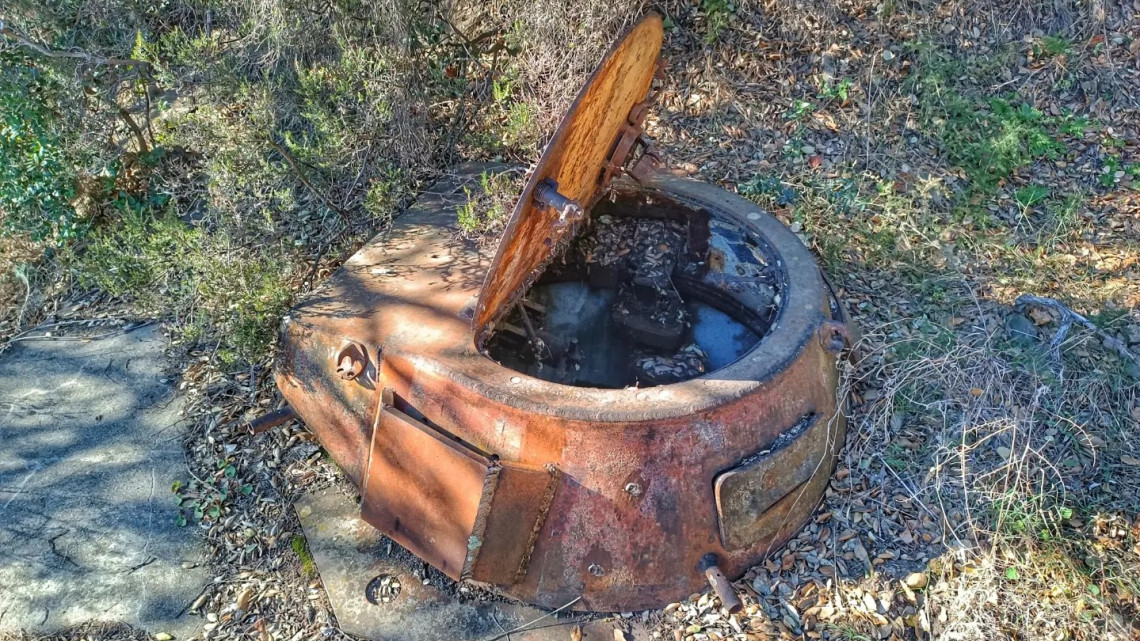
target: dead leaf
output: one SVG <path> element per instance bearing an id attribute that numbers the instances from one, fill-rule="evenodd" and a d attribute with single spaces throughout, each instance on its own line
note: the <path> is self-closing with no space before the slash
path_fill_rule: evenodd
<path id="1" fill-rule="evenodd" d="M 570 635 L 571 641 L 582 641 L 582 629 L 580 625 L 575 625 L 570 631 Z"/>
<path id="2" fill-rule="evenodd" d="M 814 155 L 809 158 L 809 165 L 814 169 L 819 167 L 822 163 L 823 159 L 822 155 Z"/>
<path id="3" fill-rule="evenodd" d="M 1122 455 L 1120 461 L 1125 464 L 1132 466 L 1140 466 L 1140 459 L 1127 455 Z"/>
<path id="4" fill-rule="evenodd" d="M 241 592 L 237 598 L 236 603 L 237 609 L 243 611 L 247 611 L 249 608 L 253 593 L 251 589 L 247 588 Z"/>

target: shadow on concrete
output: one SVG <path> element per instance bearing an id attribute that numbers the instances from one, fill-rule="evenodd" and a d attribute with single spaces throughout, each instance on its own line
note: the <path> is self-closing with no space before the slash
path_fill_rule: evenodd
<path id="1" fill-rule="evenodd" d="M 165 341 L 153 326 L 90 341 L 40 340 L 21 342 L 0 359 L 0 546 L 6 551 L 0 559 L 0 632 L 49 632 L 92 622 L 113 622 L 189 637 L 199 624 L 184 613 L 207 579 L 205 568 L 184 569 L 183 564 L 199 566 L 205 549 L 195 531 L 175 525 L 175 507 L 170 489 L 173 480 L 187 476 L 179 422 L 180 403 L 163 377 Z"/>

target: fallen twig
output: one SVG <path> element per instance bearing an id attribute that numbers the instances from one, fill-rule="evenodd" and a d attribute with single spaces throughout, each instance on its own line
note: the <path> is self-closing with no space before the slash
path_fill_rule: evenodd
<path id="1" fill-rule="evenodd" d="M 579 596 L 562 606 L 530 621 L 500 634 L 489 639 L 486 641 L 497 641 L 503 638 L 508 637 L 512 634 L 526 630 L 538 622 L 555 615 L 561 611 L 573 605 L 583 598 Z"/>
<path id="2" fill-rule="evenodd" d="M 80 319 L 57 322 L 28 329 L 0 342 L 0 353 L 12 344 L 17 342 L 34 340 L 47 341 L 88 341 L 128 332 L 153 324 L 154 321 L 150 321 L 124 326 L 114 330 L 100 334 L 89 336 L 66 336 L 30 335 L 34 332 L 45 331 L 52 328 L 68 325 L 88 323 L 93 324 L 102 324 L 108 322 L 125 320 L 118 318 L 110 318 L 108 319 Z"/>
<path id="3" fill-rule="evenodd" d="M 1100 338 L 1105 346 L 1113 349 L 1126 359 L 1130 359 L 1140 365 L 1140 357 L 1131 351 L 1124 342 L 1102 330 L 1084 316 L 1073 311 L 1061 302 L 1051 298 L 1027 294 L 1022 294 L 1015 302 L 1015 308 L 1021 310 L 1028 306 L 1035 306 L 1050 309 L 1058 313 L 1061 317 L 1060 326 L 1049 345 L 1049 354 L 1059 368 L 1061 361 L 1060 347 L 1074 323 L 1079 324 Z"/>

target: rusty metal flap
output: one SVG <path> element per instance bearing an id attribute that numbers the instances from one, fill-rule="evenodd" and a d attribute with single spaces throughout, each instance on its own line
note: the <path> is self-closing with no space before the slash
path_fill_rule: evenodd
<path id="1" fill-rule="evenodd" d="M 718 475 L 713 482 L 721 540 L 726 549 L 737 549 L 772 535 L 770 520 L 762 518 L 769 509 L 794 490 L 812 478 L 820 466 L 830 466 L 834 463 L 829 456 L 833 444 L 827 433 L 828 422 L 813 413 L 804 416 L 796 425 L 782 433 L 769 448 L 749 457 L 736 466 Z"/>
<path id="2" fill-rule="evenodd" d="M 509 463 L 502 463 L 495 492 L 485 522 L 481 539 L 471 543 L 479 546 L 471 563 L 470 578 L 476 581 L 507 586 L 513 585 L 525 576 L 531 555 L 544 524 L 560 478 L 558 471 L 552 467 L 548 469 L 527 467 Z"/>
<path id="3" fill-rule="evenodd" d="M 663 38 L 662 18 L 651 13 L 616 42 L 580 92 L 549 142 L 523 190 L 505 229 L 492 265 L 486 276 L 471 324 L 478 336 L 510 306 L 532 281 L 542 266 L 552 258 L 559 244 L 574 227 L 573 220 L 567 221 L 565 205 L 571 200 L 582 209 L 592 205 L 602 179 L 605 164 L 627 124 L 632 108 L 642 102 L 650 90 Z M 555 206 L 538 202 L 535 196 L 544 193 L 544 201 Z"/>
<path id="4" fill-rule="evenodd" d="M 363 519 L 453 579 L 460 579 L 466 565 L 470 543 L 481 536 L 481 508 L 493 493 L 499 468 L 489 457 L 392 407 L 382 396 L 374 425 L 369 460 L 363 486 L 362 515 Z"/>

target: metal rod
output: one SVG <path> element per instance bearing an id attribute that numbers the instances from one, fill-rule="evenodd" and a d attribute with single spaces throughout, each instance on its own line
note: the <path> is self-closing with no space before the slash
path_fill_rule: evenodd
<path id="1" fill-rule="evenodd" d="M 521 302 L 517 307 L 521 317 L 528 336 L 536 352 L 540 349 L 541 342 L 535 330 L 524 305 Z"/>
<path id="2" fill-rule="evenodd" d="M 727 578 L 717 565 L 717 559 L 715 555 L 710 553 L 705 555 L 702 559 L 700 565 L 710 585 L 721 601 L 723 607 L 731 614 L 739 612 L 743 607 L 743 603 Z"/>
<path id="3" fill-rule="evenodd" d="M 291 406 L 286 406 L 257 418 L 244 425 L 250 435 L 257 434 L 272 429 L 299 417 Z"/>

